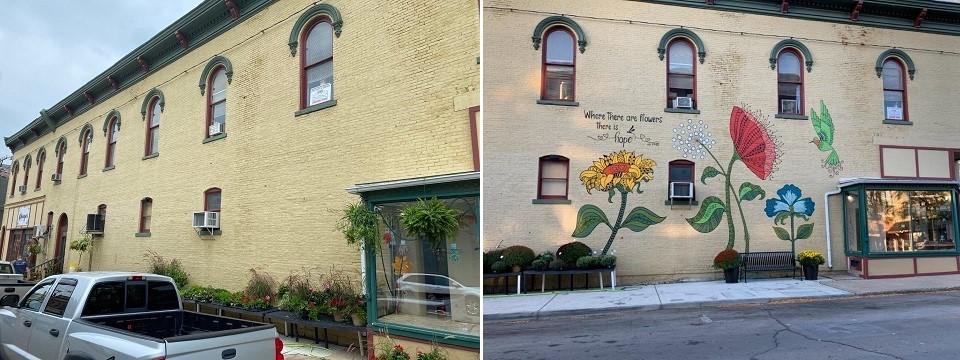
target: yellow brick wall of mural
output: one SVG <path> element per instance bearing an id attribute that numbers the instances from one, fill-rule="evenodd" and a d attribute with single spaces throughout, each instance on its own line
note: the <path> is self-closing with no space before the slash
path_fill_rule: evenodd
<path id="1" fill-rule="evenodd" d="M 358 199 L 344 190 L 357 183 L 473 171 L 469 108 L 479 105 L 479 16 L 476 2 L 433 2 L 426 11 L 415 1 L 338 0 L 325 2 L 338 8 L 344 21 L 341 35 L 333 40 L 336 106 L 299 116 L 299 56 L 291 56 L 288 38 L 297 18 L 313 1 L 279 1 L 153 73 L 15 152 L 18 160 L 45 147 L 47 154 L 42 189 L 8 199 L 7 213 L 31 199 L 44 202 L 43 211 L 69 216 L 69 239 L 77 238 L 87 215 L 95 213 L 99 204 L 108 205 L 105 234 L 93 241 L 91 270 L 145 270 L 144 251 L 155 250 L 168 258 L 179 258 L 195 283 L 237 290 L 246 283 L 249 267 L 261 267 L 280 279 L 301 267 L 319 267 L 322 273 L 334 265 L 359 271 L 360 256 L 356 248 L 347 245 L 335 226 L 338 215 L 332 211 Z M 229 58 L 234 72 L 228 88 L 226 138 L 204 144 L 205 98 L 197 87 L 204 67 L 215 54 Z M 157 87 L 166 97 L 160 128 L 159 157 L 144 160 L 145 123 L 140 113 L 145 94 Z M 191 213 L 203 210 L 205 189 L 222 188 L 222 236 L 200 237 L 191 226 Z M 101 128 L 107 114 L 115 108 L 122 116 L 115 169 L 103 171 L 106 139 Z M 87 123 L 94 127 L 89 175 L 78 180 L 80 154 L 79 131 Z M 153 198 L 152 236 L 137 238 L 140 199 Z M 61 136 L 68 142 L 61 185 L 48 181 L 55 165 L 54 146 Z M 69 251 L 69 262 L 76 262 L 77 253 Z"/>
<path id="2" fill-rule="evenodd" d="M 744 222 L 749 232 L 751 251 L 789 251 L 794 240 L 797 251 L 811 249 L 826 253 L 824 193 L 836 189 L 839 178 L 881 175 L 880 145 L 955 148 L 960 125 L 951 114 L 960 112 L 960 104 L 951 98 L 956 80 L 938 75 L 955 67 L 960 56 L 916 49 L 960 49 L 960 38 L 935 34 L 637 2 L 603 1 L 586 3 L 572 2 L 492 0 L 485 2 L 484 153 L 484 223 L 484 244 L 487 249 L 523 244 L 537 252 L 554 251 L 562 244 L 578 239 L 600 253 L 612 232 L 602 223 L 585 237 L 574 238 L 579 211 L 586 205 L 596 206 L 612 223 L 620 209 L 619 197 L 587 192 L 579 174 L 604 155 L 624 150 L 654 161 L 651 181 L 639 185 L 644 193 L 629 195 L 627 211 L 638 205 L 665 219 L 638 232 L 619 230 L 608 252 L 617 256 L 618 277 L 626 281 L 719 277 L 712 267 L 713 257 L 730 243 L 737 251 L 744 251 Z M 575 106 L 540 105 L 542 45 L 536 50 L 530 36 L 542 20 L 561 13 L 577 23 L 585 35 L 586 45 L 576 49 Z M 683 26 L 701 38 L 705 52 L 702 64 L 695 53 L 697 113 L 665 112 L 667 63 L 656 50 L 664 34 Z M 777 70 L 771 69 L 770 54 L 777 44 L 792 37 L 800 40 L 813 56 L 810 70 L 803 66 L 805 120 L 777 118 Z M 674 144 L 675 130 L 688 124 L 712 135 L 711 151 L 720 161 L 714 161 L 709 154 L 686 154 L 694 163 L 697 206 L 668 206 L 668 164 L 685 156 Z M 907 79 L 911 125 L 885 124 L 882 84 L 874 66 L 882 52 L 895 47 L 905 48 L 916 67 L 915 77 Z M 770 154 L 772 162 L 737 159 L 727 171 L 738 142 L 731 134 L 731 117 L 738 107 L 750 114 L 769 136 L 777 154 Z M 569 204 L 533 204 L 538 195 L 538 158 L 549 155 L 569 157 Z M 710 196 L 731 205 L 711 231 L 701 232 L 691 225 Z M 831 202 L 834 269 L 846 269 L 836 200 Z M 776 211 L 767 212 L 767 201 L 800 201 L 809 198 L 815 209 L 794 209 L 794 224 Z M 763 190 L 740 202 L 725 202 L 726 178 L 717 174 L 700 181 L 709 166 L 728 173 L 734 201 L 741 191 Z M 731 213 L 736 235 L 729 236 L 727 215 Z M 800 198 L 781 198 L 778 191 L 791 195 L 797 188 Z"/>

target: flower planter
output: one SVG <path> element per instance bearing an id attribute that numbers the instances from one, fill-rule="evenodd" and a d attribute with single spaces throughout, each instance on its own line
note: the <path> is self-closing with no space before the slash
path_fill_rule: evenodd
<path id="1" fill-rule="evenodd" d="M 818 272 L 819 266 L 812 264 L 802 264 L 803 271 L 805 280 L 818 280 Z"/>
<path id="2" fill-rule="evenodd" d="M 732 268 L 724 269 L 724 278 L 726 283 L 738 283 L 739 281 L 739 277 L 740 269 L 739 267 L 736 267 Z"/>
<path id="3" fill-rule="evenodd" d="M 340 314 L 333 314 L 334 321 L 337 322 L 344 322 L 345 318 L 344 315 Z"/>
<path id="4" fill-rule="evenodd" d="M 359 314 L 351 314 L 351 319 L 354 326 L 358 326 L 358 327 L 366 325 L 364 320 L 362 319 L 361 318 Z"/>

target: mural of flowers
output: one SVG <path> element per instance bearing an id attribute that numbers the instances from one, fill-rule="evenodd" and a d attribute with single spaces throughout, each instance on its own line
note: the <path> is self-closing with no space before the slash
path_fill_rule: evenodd
<path id="1" fill-rule="evenodd" d="M 729 123 L 730 133 L 735 151 L 725 167 L 712 151 L 712 136 L 695 135 L 694 142 L 715 161 L 717 167 L 707 166 L 701 176 L 701 182 L 705 184 L 707 179 L 722 176 L 724 180 L 725 198 L 722 200 L 714 195 L 704 199 L 697 214 L 693 217 L 685 220 L 698 232 L 707 233 L 714 231 L 725 217 L 728 231 L 727 249 L 731 249 L 735 246 L 736 233 L 731 206 L 735 204 L 740 215 L 744 236 L 744 252 L 749 252 L 749 233 L 742 207 L 742 202 L 765 198 L 765 192 L 760 186 L 747 182 L 742 182 L 737 190 L 730 181 L 734 163 L 741 161 L 757 178 L 764 180 L 777 170 L 780 160 L 780 142 L 767 121 L 762 116 L 736 105 L 732 110 Z M 689 120 L 687 125 L 681 123 L 680 127 L 689 126 Z M 730 202 L 733 194 L 735 202 Z M 686 154 L 690 152 L 677 149 Z"/>
<path id="2" fill-rule="evenodd" d="M 822 167 L 826 169 L 831 177 L 839 174 L 842 169 L 842 162 L 833 145 L 835 128 L 830 114 L 824 102 L 821 99 L 820 106 L 820 112 L 819 116 L 811 107 L 811 123 L 817 135 L 811 142 L 816 145 L 819 151 L 824 152 L 829 152 L 828 156 L 822 161 Z"/>
<path id="3" fill-rule="evenodd" d="M 642 206 L 635 207 L 624 218 L 628 194 L 635 192 L 641 195 L 640 184 L 653 180 L 653 168 L 657 162 L 630 151 L 621 150 L 601 157 L 580 173 L 580 179 L 588 194 L 593 190 L 608 192 L 608 202 L 613 203 L 613 198 L 618 192 L 621 196 L 619 213 L 615 222 L 611 223 L 605 213 L 597 206 L 590 204 L 583 205 L 578 212 L 577 219 L 577 224 L 572 236 L 576 238 L 583 238 L 589 236 L 598 225 L 604 224 L 611 230 L 611 234 L 600 255 L 606 255 L 610 249 L 618 231 L 622 228 L 626 228 L 635 232 L 640 232 L 650 226 L 662 222 L 665 218 Z"/>
<path id="4" fill-rule="evenodd" d="M 802 194 L 801 190 L 796 186 L 792 184 L 787 184 L 777 191 L 778 198 L 771 198 L 766 200 L 765 212 L 767 216 L 774 219 L 774 224 L 785 225 L 789 218 L 790 227 L 790 231 L 778 226 L 773 226 L 773 230 L 779 239 L 790 242 L 792 252 L 795 252 L 795 241 L 808 238 L 812 235 L 814 223 L 808 223 L 802 224 L 798 227 L 795 227 L 795 222 L 798 218 L 808 222 L 815 209 L 815 204 L 810 197 L 801 198 Z"/>
<path id="5" fill-rule="evenodd" d="M 684 158 L 697 159 L 703 159 L 706 154 L 706 150 L 711 149 L 716 142 L 707 130 L 707 124 L 702 120 L 696 123 L 689 119 L 686 124 L 681 123 L 681 125 L 674 129 L 674 135 L 672 139 L 674 149 L 678 150 Z"/>

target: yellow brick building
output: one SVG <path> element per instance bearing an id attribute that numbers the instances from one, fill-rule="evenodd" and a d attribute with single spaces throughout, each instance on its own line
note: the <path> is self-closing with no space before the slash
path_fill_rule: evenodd
<path id="1" fill-rule="evenodd" d="M 898 4 L 877 1 L 830 8 L 776 1 L 621 1 L 577 2 L 492 0 L 484 2 L 484 209 L 486 250 L 522 243 L 537 252 L 555 251 L 563 244 L 578 239 L 600 253 L 607 243 L 617 259 L 617 277 L 629 283 L 663 280 L 717 278 L 721 274 L 712 268 L 713 258 L 732 241 L 734 250 L 745 252 L 744 226 L 749 232 L 749 251 L 790 251 L 796 237 L 796 251 L 813 248 L 829 256 L 822 269 L 847 270 L 866 277 L 908 276 L 957 272 L 956 167 L 959 105 L 955 100 L 960 29 L 952 21 L 960 11 L 959 5 L 932 1 Z M 804 205 L 789 209 L 777 193 L 794 193 L 800 189 Z M 613 185 L 629 177 L 644 192 L 625 195 Z M 622 150 L 655 161 L 655 165 L 621 155 L 601 158 Z M 727 195 L 726 174 L 730 174 L 731 196 Z M 639 206 L 652 214 L 629 212 Z M 794 209 L 792 228 L 787 210 Z M 705 142 L 713 156 L 696 142 Z"/>
<path id="2" fill-rule="evenodd" d="M 441 183 L 447 179 L 479 196 L 476 126 L 479 104 L 479 7 L 475 1 L 415 1 L 393 2 L 358 0 L 323 1 L 208 0 L 61 101 L 40 112 L 41 116 L 5 141 L 14 154 L 17 181 L 7 188 L 2 251 L 6 260 L 21 256 L 29 239 L 38 236 L 45 250 L 33 263 L 49 261 L 66 271 L 72 264 L 86 270 L 145 270 L 144 252 L 151 250 L 182 262 L 193 283 L 237 290 L 246 284 L 249 268 L 259 268 L 279 279 L 304 267 L 324 272 L 334 266 L 358 274 L 365 272 L 363 255 L 334 228 L 343 207 L 368 195 L 361 184 L 379 184 L 378 191 L 399 191 L 416 179 Z M 92 250 L 80 261 L 67 244 L 88 230 L 87 217 L 106 205 L 102 235 L 93 236 Z M 194 211 L 220 210 L 220 228 L 214 232 L 192 228 Z M 461 258 L 479 258 L 479 233 L 461 242 Z M 323 47 L 332 42 L 332 52 L 304 58 L 305 46 Z M 476 287 L 480 277 L 458 267 L 460 282 Z M 154 115 L 159 115 L 158 144 L 149 146 Z M 319 78 L 302 70 L 314 63 L 324 65 Z M 412 198 L 433 196 L 420 181 Z M 80 174 L 85 142 L 90 142 L 85 176 Z M 463 345 L 475 353 L 480 341 L 468 335 Z M 320 34 L 308 40 L 308 32 L 321 27 Z M 151 201 L 149 212 L 141 209 L 144 198 Z M 387 281 L 370 276 L 367 284 Z M 59 153 L 63 153 L 62 169 L 57 171 Z M 413 335 L 431 341 L 436 336 Z M 225 105 L 215 104 L 225 94 Z"/>

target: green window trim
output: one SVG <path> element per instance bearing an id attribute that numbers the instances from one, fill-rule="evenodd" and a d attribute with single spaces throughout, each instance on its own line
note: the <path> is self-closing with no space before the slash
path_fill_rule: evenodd
<path id="1" fill-rule="evenodd" d="M 879 79 L 882 75 L 883 65 L 885 61 L 891 57 L 895 57 L 902 61 L 906 66 L 910 80 L 913 80 L 916 71 L 914 63 L 907 53 L 899 49 L 893 48 L 894 49 L 889 49 L 883 52 L 878 56 L 875 66 L 876 73 Z"/>
<path id="2" fill-rule="evenodd" d="M 704 64 L 706 53 L 706 48 L 699 36 L 689 29 L 683 28 L 677 28 L 671 30 L 664 34 L 659 43 L 657 50 L 659 58 L 662 62 L 665 59 L 666 49 L 669 43 L 677 37 L 681 37 L 690 40 L 696 46 L 700 64 Z"/>
<path id="3" fill-rule="evenodd" d="M 109 130 L 110 122 L 113 117 L 116 117 L 118 130 L 122 125 L 121 120 L 121 116 L 120 112 L 116 109 L 112 109 L 104 118 L 103 129 L 104 136 L 107 136 L 108 130 Z"/>
<path id="4" fill-rule="evenodd" d="M 232 63 L 225 57 L 221 55 L 217 55 L 210 60 L 206 65 L 201 75 L 199 82 L 200 95 L 205 95 L 205 88 L 209 79 L 209 76 L 212 70 L 221 64 L 225 69 L 225 74 L 227 78 L 228 84 L 232 83 L 233 70 Z"/>
<path id="5" fill-rule="evenodd" d="M 148 110 L 148 108 L 153 98 L 158 98 L 158 102 L 162 113 L 165 105 L 165 101 L 163 92 L 156 88 L 152 88 L 145 96 L 142 104 L 141 109 L 142 120 L 144 120 Z"/>
<path id="6" fill-rule="evenodd" d="M 958 201 L 957 197 L 960 193 L 957 188 L 946 185 L 916 185 L 900 184 L 884 186 L 875 184 L 860 184 L 842 188 L 841 194 L 850 191 L 857 193 L 859 202 L 858 221 L 857 225 L 860 229 L 860 235 L 858 239 L 859 251 L 851 251 L 848 246 L 846 212 L 847 208 L 846 201 L 842 201 L 843 205 L 841 209 L 843 213 L 843 231 L 844 251 L 846 256 L 856 256 L 868 258 L 895 258 L 928 257 L 960 256 L 960 247 L 957 240 L 960 236 L 960 224 L 958 224 Z M 952 206 L 954 242 L 955 246 L 954 250 L 917 251 L 905 252 L 873 252 L 870 248 L 867 221 L 867 214 L 866 191 L 948 191 L 952 193 Z"/>
<path id="7" fill-rule="evenodd" d="M 61 136 L 58 140 L 56 144 L 56 146 L 54 150 L 56 155 L 60 156 L 59 151 L 61 151 L 61 148 L 64 153 L 65 153 L 67 149 L 67 141 L 65 137 Z"/>
<path id="8" fill-rule="evenodd" d="M 339 11 L 334 6 L 325 3 L 318 4 L 305 11 L 298 19 L 291 30 L 288 42 L 292 57 L 297 56 L 297 50 L 301 33 L 305 25 L 318 16 L 324 16 L 328 18 L 334 30 L 335 37 L 339 38 L 342 31 L 343 22 Z"/>
<path id="9" fill-rule="evenodd" d="M 476 336 L 446 332 L 431 329 L 380 321 L 377 310 L 377 254 L 370 250 L 365 250 L 366 264 L 367 311 L 370 327 L 382 332 L 439 343 L 480 349 L 480 337 Z M 480 180 L 467 180 L 456 182 L 426 185 L 395 189 L 373 191 L 361 194 L 362 199 L 369 209 L 373 209 L 377 206 L 386 203 L 410 201 L 414 201 L 420 198 L 436 197 L 440 199 L 463 197 L 480 197 Z M 475 211 L 478 215 L 475 235 L 479 238 L 480 234 L 481 214 L 478 207 Z M 479 200 L 475 206 L 480 207 Z"/>
<path id="10" fill-rule="evenodd" d="M 82 145 L 84 140 L 84 136 L 88 131 L 92 134 L 92 127 L 89 123 L 85 123 L 81 128 L 80 135 L 79 133 L 78 140 L 79 142 L 82 147 Z M 92 135 L 90 142 L 92 145 L 93 139 Z"/>
<path id="11" fill-rule="evenodd" d="M 578 23 L 568 17 L 562 16 L 553 16 L 543 19 L 535 28 L 532 36 L 533 48 L 538 51 L 542 41 L 543 35 L 549 28 L 556 26 L 564 26 L 572 30 L 576 35 L 580 53 L 584 53 L 586 47 L 588 43 L 585 33 Z"/>
<path id="12" fill-rule="evenodd" d="M 808 48 L 801 42 L 795 39 L 784 39 L 776 44 L 771 51 L 769 60 L 771 69 L 775 70 L 777 65 L 777 61 L 780 53 L 787 48 L 792 48 L 798 50 L 804 58 L 807 72 L 811 73 L 814 60 L 812 54 Z"/>

